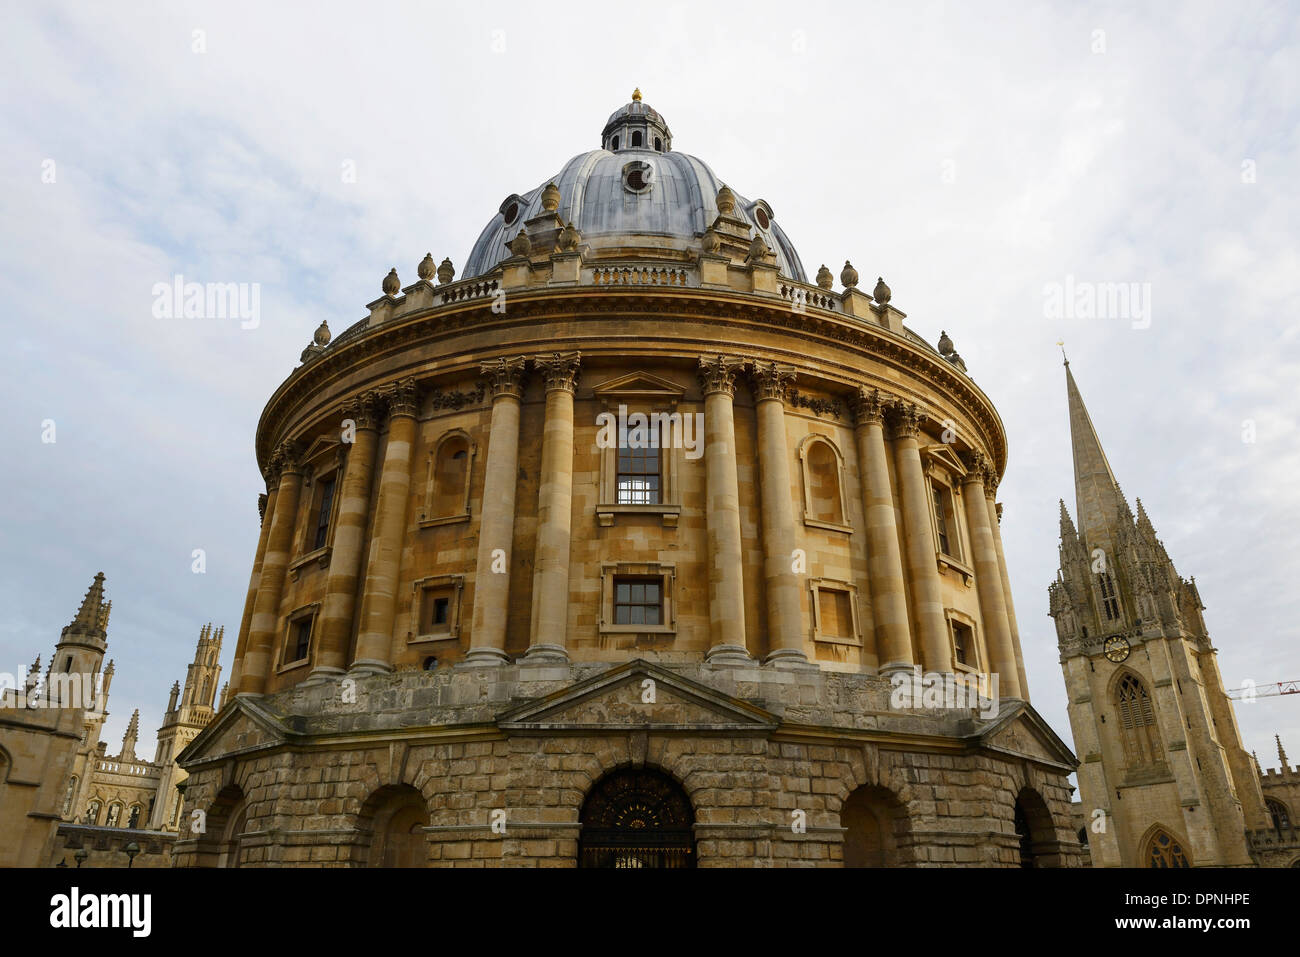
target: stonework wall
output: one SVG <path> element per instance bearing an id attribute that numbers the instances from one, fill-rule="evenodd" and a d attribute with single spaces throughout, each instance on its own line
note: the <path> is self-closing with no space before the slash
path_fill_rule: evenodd
<path id="1" fill-rule="evenodd" d="M 699 866 L 835 866 L 842 862 L 841 804 L 857 789 L 867 785 L 888 791 L 903 810 L 899 864 L 1017 866 L 1021 856 L 1014 824 L 1016 800 L 1029 788 L 1043 800 L 1051 825 L 1034 839 L 1043 864 L 1077 865 L 1078 849 L 1070 823 L 1068 766 L 1050 754 L 1046 736 L 1020 704 L 983 723 L 967 712 L 903 713 L 889 709 L 889 683 L 867 676 L 690 667 L 671 672 L 636 663 L 612 669 L 595 666 L 480 671 L 401 672 L 360 682 L 355 702 L 344 701 L 336 686 L 302 688 L 252 704 L 258 719 L 236 707 L 224 713 L 187 763 L 186 818 L 199 808 L 208 815 L 206 835 L 181 834 L 175 860 L 182 866 L 215 862 L 233 808 L 241 799 L 246 821 L 239 842 L 242 865 L 365 866 L 371 847 L 370 823 L 384 795 L 402 786 L 416 789 L 427 812 L 427 861 L 432 866 L 575 866 L 583 802 L 601 776 L 624 767 L 656 767 L 681 784 L 692 805 Z M 950 744 L 932 751 L 916 739 L 934 734 L 948 734 Z M 647 705 L 641 698 L 647 675 L 657 682 L 657 702 Z M 504 811 L 504 833 L 492 829 L 493 811 Z M 807 829 L 791 827 L 800 811 Z"/>

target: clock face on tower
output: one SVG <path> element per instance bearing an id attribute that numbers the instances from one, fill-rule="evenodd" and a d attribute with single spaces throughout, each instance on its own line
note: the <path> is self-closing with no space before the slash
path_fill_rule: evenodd
<path id="1" fill-rule="evenodd" d="M 1103 653 L 1108 660 L 1116 663 L 1120 663 L 1126 660 L 1130 653 L 1130 645 L 1126 638 L 1116 635 L 1106 639 L 1103 645 Z"/>

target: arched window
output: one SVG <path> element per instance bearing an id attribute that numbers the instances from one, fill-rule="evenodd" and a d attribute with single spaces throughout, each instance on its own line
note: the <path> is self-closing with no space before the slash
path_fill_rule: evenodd
<path id="1" fill-rule="evenodd" d="M 654 146 L 655 150 L 661 152 L 663 151 L 662 142 L 661 138 L 655 136 L 654 141 Z"/>
<path id="2" fill-rule="evenodd" d="M 827 438 L 817 435 L 812 435 L 805 438 L 799 450 L 803 475 L 804 497 L 804 523 L 843 529 L 847 526 L 846 509 L 842 484 L 842 459 L 836 446 Z"/>
<path id="3" fill-rule="evenodd" d="M 444 436 L 430 455 L 428 484 L 426 494 L 425 521 L 467 516 L 468 512 L 470 471 L 473 449 L 465 433 L 457 431 Z"/>
<path id="4" fill-rule="evenodd" d="M 72 810 L 72 806 L 75 796 L 78 783 L 78 778 L 74 776 L 69 779 L 62 808 L 61 816 L 68 817 Z"/>
<path id="5" fill-rule="evenodd" d="M 620 137 L 615 135 L 612 140 L 612 149 L 616 152 L 619 148 Z"/>
<path id="6" fill-rule="evenodd" d="M 1135 674 L 1128 673 L 1120 681 L 1116 690 L 1116 704 L 1119 715 L 1120 731 L 1126 756 L 1130 766 L 1164 764 L 1159 735 L 1151 698 L 1145 686 Z"/>
<path id="7" fill-rule="evenodd" d="M 906 811 L 892 792 L 880 787 L 863 786 L 852 792 L 844 802 L 840 811 L 840 825 L 845 829 L 842 846 L 843 866 L 847 868 L 890 867 L 900 865 L 900 838 L 905 834 L 907 827 Z"/>
<path id="8" fill-rule="evenodd" d="M 1274 799 L 1266 799 L 1266 807 L 1271 819 L 1274 830 L 1278 832 L 1286 831 L 1291 828 L 1291 824 L 1288 811 L 1285 805 Z"/>
<path id="9" fill-rule="evenodd" d="M 1120 615 L 1119 602 L 1113 578 L 1110 573 L 1102 571 L 1097 575 L 1103 615 L 1107 621 L 1119 620 Z"/>
<path id="10" fill-rule="evenodd" d="M 1162 829 L 1157 829 L 1148 842 L 1146 856 L 1147 866 L 1153 868 L 1185 868 L 1190 867 L 1189 861 L 1180 844 Z"/>
<path id="11" fill-rule="evenodd" d="M 99 816 L 102 806 L 98 800 L 92 800 L 88 805 L 84 819 L 84 823 L 88 825 L 98 825 Z"/>
<path id="12" fill-rule="evenodd" d="M 643 135 L 641 131 L 633 131 L 631 139 L 631 147 L 636 148 L 643 146 Z"/>
<path id="13" fill-rule="evenodd" d="M 133 805 L 130 809 L 126 827 L 133 829 L 138 828 L 142 809 L 141 805 Z"/>
<path id="14" fill-rule="evenodd" d="M 109 807 L 107 818 L 106 817 L 105 824 L 106 827 L 119 827 L 121 820 L 122 805 L 115 803 Z"/>
<path id="15" fill-rule="evenodd" d="M 205 677 L 203 683 L 201 695 L 199 703 L 202 707 L 211 704 L 211 699 L 210 695 L 211 689 L 211 681 L 210 677 Z"/>

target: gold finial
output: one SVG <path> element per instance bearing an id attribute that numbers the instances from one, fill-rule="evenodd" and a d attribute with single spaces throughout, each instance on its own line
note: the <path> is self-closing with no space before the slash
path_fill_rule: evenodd
<path id="1" fill-rule="evenodd" d="M 1064 340 L 1062 339 L 1055 342 L 1061 349 L 1065 366 L 1069 366 L 1068 358 L 1066 355 L 1064 347 Z"/>
<path id="2" fill-rule="evenodd" d="M 640 102 L 642 99 L 642 95 L 639 87 L 633 90 L 632 97 L 633 102 Z"/>

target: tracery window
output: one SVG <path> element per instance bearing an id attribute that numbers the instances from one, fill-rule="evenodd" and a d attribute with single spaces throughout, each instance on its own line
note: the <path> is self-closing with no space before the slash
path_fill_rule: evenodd
<path id="1" fill-rule="evenodd" d="M 1291 825 L 1287 808 L 1279 801 L 1272 799 L 1266 799 L 1266 807 L 1271 819 L 1274 830 L 1279 832 L 1289 830 Z"/>
<path id="2" fill-rule="evenodd" d="M 1187 856 L 1179 843 L 1163 830 L 1158 830 L 1149 841 L 1147 852 L 1147 866 L 1154 868 L 1186 868 L 1190 866 Z"/>
<path id="3" fill-rule="evenodd" d="M 1150 765 L 1163 763 L 1158 730 L 1151 698 L 1145 686 L 1137 676 L 1130 673 L 1124 676 L 1116 689 L 1116 703 L 1119 714 L 1121 732 L 1125 753 L 1130 765 Z"/>

